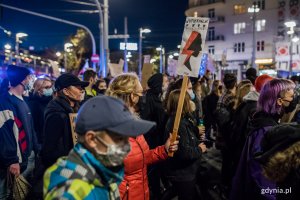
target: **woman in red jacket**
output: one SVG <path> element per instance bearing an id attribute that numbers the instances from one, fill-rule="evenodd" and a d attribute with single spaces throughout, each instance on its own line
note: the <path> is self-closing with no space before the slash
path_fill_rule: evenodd
<path id="1" fill-rule="evenodd" d="M 168 156 L 168 151 L 175 152 L 178 148 L 178 141 L 176 141 L 172 144 L 170 144 L 170 138 L 166 141 L 165 145 L 159 146 L 154 149 L 150 150 L 148 145 L 145 140 L 143 134 L 135 138 L 131 137 L 129 140 L 131 146 L 131 150 L 127 157 L 126 157 L 124 161 L 125 169 L 125 174 L 124 179 L 120 185 L 119 188 L 121 199 L 136 200 L 149 200 L 149 192 L 147 172 L 147 166 L 162 160 L 165 160 Z M 122 74 L 115 78 L 110 84 L 106 94 L 123 100 L 128 107 L 131 112 L 137 114 L 135 109 L 140 97 L 143 95 L 143 89 L 139 81 L 137 76 L 134 74 Z"/>

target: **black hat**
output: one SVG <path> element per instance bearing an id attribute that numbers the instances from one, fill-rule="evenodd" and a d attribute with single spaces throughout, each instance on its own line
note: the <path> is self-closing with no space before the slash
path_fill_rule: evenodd
<path id="1" fill-rule="evenodd" d="M 61 74 L 63 75 L 59 76 L 55 82 L 55 87 L 56 91 L 59 91 L 70 86 L 81 86 L 83 88 L 87 87 L 89 84 L 89 82 L 82 81 L 76 76 L 70 73 L 65 73 L 67 74 Z"/>
<path id="2" fill-rule="evenodd" d="M 126 136 L 135 136 L 143 134 L 149 131 L 153 127 L 154 127 L 156 123 L 148 121 L 139 119 L 130 112 L 124 102 L 118 99 L 111 97 L 102 95 L 90 99 L 82 105 L 78 112 L 75 129 L 76 133 L 80 135 L 84 135 L 88 131 L 110 131 L 114 133 Z"/>
<path id="3" fill-rule="evenodd" d="M 9 65 L 7 69 L 7 77 L 9 81 L 10 85 L 10 86 L 14 87 L 18 85 L 24 80 L 25 80 L 27 76 L 31 74 L 30 70 L 24 67 L 17 66 L 13 65 Z"/>
<path id="4" fill-rule="evenodd" d="M 256 69 L 251 67 L 252 68 L 247 69 L 246 72 L 246 79 L 250 80 L 254 86 L 255 82 L 255 81 L 257 77 L 257 70 Z"/>
<path id="5" fill-rule="evenodd" d="M 265 135 L 261 142 L 261 151 L 255 154 L 255 159 L 262 163 L 263 164 L 267 162 L 275 153 L 282 151 L 286 149 L 290 146 L 299 141 L 300 141 L 300 125 L 292 125 L 285 124 L 281 125 L 275 126 L 268 130 Z"/>

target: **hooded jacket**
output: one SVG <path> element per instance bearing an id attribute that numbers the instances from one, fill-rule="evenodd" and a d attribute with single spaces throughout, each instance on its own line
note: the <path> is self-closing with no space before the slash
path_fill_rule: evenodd
<path id="1" fill-rule="evenodd" d="M 284 192 L 277 191 L 276 195 L 277 199 L 298 199 L 300 195 L 300 161 L 299 157 L 300 133 L 300 125 L 281 124 L 270 129 L 266 134 L 261 143 L 262 148 L 262 152 L 256 154 L 256 158 L 262 165 L 264 169 L 264 175 L 277 183 L 277 187 Z"/>
<path id="2" fill-rule="evenodd" d="M 146 94 L 146 100 L 144 105 L 142 105 L 142 109 L 140 110 L 140 114 L 141 118 L 147 120 L 151 121 L 156 122 L 157 125 L 156 128 L 149 132 L 150 133 L 145 134 L 145 138 L 150 148 L 151 149 L 164 144 L 163 136 L 167 119 L 167 115 L 163 107 L 161 99 L 162 92 L 163 76 L 162 74 L 158 73 L 152 76 L 148 81 L 148 85 L 149 89 Z"/>
<path id="3" fill-rule="evenodd" d="M 248 133 L 247 127 L 248 123 L 253 117 L 253 116 L 256 111 L 256 107 L 259 96 L 259 95 L 260 94 L 255 91 L 251 91 L 243 98 L 243 102 L 238 106 L 233 115 L 233 119 L 231 125 L 232 129 L 230 137 L 231 137 L 230 142 L 231 142 L 230 147 L 233 153 L 232 154 L 233 162 L 234 168 L 233 166 L 233 171 L 235 171 L 238 164 L 239 159 L 246 141 L 246 140 Z"/>
<path id="4" fill-rule="evenodd" d="M 120 198 L 118 189 L 118 185 L 122 180 L 124 172 L 123 167 L 118 170 L 114 171 L 111 170 L 102 165 L 86 148 L 80 144 L 77 144 L 67 157 L 61 158 L 45 172 L 44 179 L 44 200 L 61 199 L 74 199 L 87 200 L 100 199 L 119 200 Z"/>
<path id="5" fill-rule="evenodd" d="M 235 200 L 245 199 L 249 200 L 256 199 L 275 199 L 275 194 L 262 194 L 261 191 L 262 189 L 271 188 L 276 188 L 275 182 L 269 180 L 263 176 L 262 172 L 262 168 L 259 162 L 255 159 L 255 155 L 257 152 L 261 152 L 261 142 L 265 135 L 268 130 L 274 126 L 278 124 L 279 117 L 275 116 L 271 116 L 263 112 L 259 112 L 254 115 L 252 120 L 249 123 L 249 134 L 242 152 L 238 167 L 235 176 L 233 180 L 232 189 L 230 199 Z"/>
<path id="6" fill-rule="evenodd" d="M 74 113 L 73 109 L 65 98 L 61 97 L 57 97 L 49 102 L 48 106 L 47 106 L 44 114 L 45 118 L 44 129 L 44 141 L 42 149 L 42 156 L 43 164 L 48 167 L 56 162 L 59 157 L 68 155 L 69 151 L 73 148 L 73 144 L 69 114 Z"/>

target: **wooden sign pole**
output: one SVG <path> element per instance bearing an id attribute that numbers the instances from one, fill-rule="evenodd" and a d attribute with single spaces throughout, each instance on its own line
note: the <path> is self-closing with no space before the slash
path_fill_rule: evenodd
<path id="1" fill-rule="evenodd" d="M 171 143 L 173 143 L 177 138 L 179 126 L 181 118 L 182 111 L 185 97 L 187 89 L 188 80 L 188 76 L 184 75 L 180 94 L 179 99 L 178 105 L 176 113 L 175 121 L 174 123 L 172 135 L 171 139 Z M 173 157 L 174 153 L 175 152 L 169 152 L 168 155 L 169 157 Z"/>

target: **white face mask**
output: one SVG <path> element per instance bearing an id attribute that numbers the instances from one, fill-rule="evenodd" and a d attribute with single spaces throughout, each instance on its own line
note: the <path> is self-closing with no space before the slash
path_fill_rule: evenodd
<path id="1" fill-rule="evenodd" d="M 83 92 L 80 97 L 80 101 L 83 101 L 85 97 L 85 92 Z"/>
<path id="2" fill-rule="evenodd" d="M 112 167 L 121 166 L 123 163 L 124 158 L 127 156 L 131 149 L 130 145 L 127 141 L 125 145 L 108 144 L 102 139 L 101 138 L 96 136 L 96 139 L 106 146 L 107 148 L 107 152 L 105 153 L 100 152 L 96 149 L 95 148 L 96 154 L 95 156 L 97 160 L 98 160 L 106 167 Z"/>

